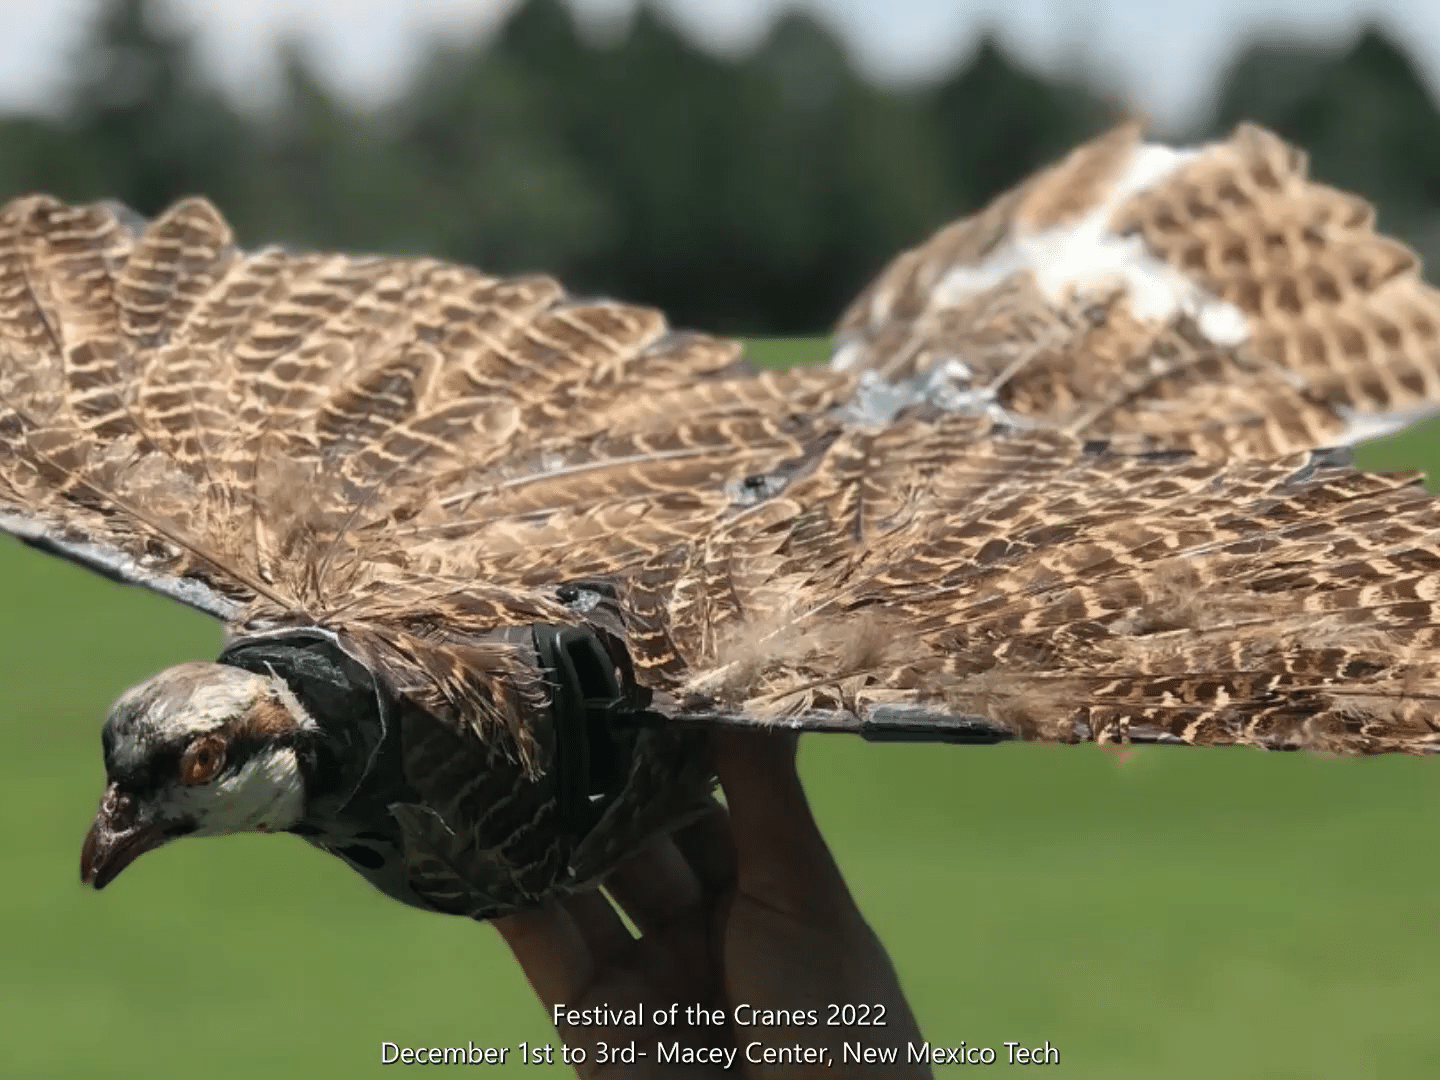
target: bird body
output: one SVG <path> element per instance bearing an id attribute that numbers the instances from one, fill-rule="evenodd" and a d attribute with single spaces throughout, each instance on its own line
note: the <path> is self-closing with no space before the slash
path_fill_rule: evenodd
<path id="1" fill-rule="evenodd" d="M 84 878 L 102 887 L 140 853 L 180 835 L 289 830 L 343 859 L 390 897 L 436 910 L 488 918 L 593 884 L 628 853 L 706 808 L 713 782 L 702 731 L 713 724 L 775 725 L 981 742 L 1010 738 L 1429 753 L 1440 746 L 1435 598 L 1440 591 L 1440 507 L 1415 476 L 1361 474 L 1330 446 L 1417 417 L 1440 399 L 1440 360 L 1427 350 L 1440 308 L 1403 249 L 1374 235 L 1355 201 L 1309 183 L 1295 154 L 1254 128 L 1192 154 L 1146 149 L 1127 128 L 1100 139 L 891 266 L 850 311 L 831 367 L 757 374 L 731 341 L 671 331 L 657 312 L 608 301 L 576 301 L 546 277 L 502 279 L 432 260 L 238 251 L 216 210 L 192 199 L 146 224 L 119 208 L 23 198 L 0 210 L 0 525 L 29 543 L 199 608 L 225 621 L 230 639 L 215 664 L 173 667 L 121 697 L 104 728 L 108 786 L 82 858 Z"/>

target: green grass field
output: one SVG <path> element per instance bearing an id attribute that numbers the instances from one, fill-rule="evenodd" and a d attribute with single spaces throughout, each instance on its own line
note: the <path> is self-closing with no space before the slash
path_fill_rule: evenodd
<path id="1" fill-rule="evenodd" d="M 1051 1041 L 1062 1053 L 1058 1076 L 1128 1080 L 1246 1077 L 1349 1080 L 1440 1076 L 1440 946 L 1427 930 L 1440 899 L 1440 861 L 1429 844 L 1440 812 L 1440 763 L 1403 758 L 1347 760 L 1229 750 L 1136 749 L 1121 754 L 1094 747 L 882 747 L 812 735 L 802 747 L 803 770 L 821 821 L 863 906 L 891 950 L 930 1040 L 948 1044 Z M 0 559 L 0 1077 L 363 1077 L 378 1072 L 381 1039 L 411 1045 L 551 1041 L 554 1032 L 494 932 L 484 925 L 409 910 L 380 896 L 349 870 L 287 836 L 181 842 L 143 859 L 102 895 L 79 886 L 78 851 L 102 784 L 98 729 L 110 701 L 127 686 L 180 659 L 213 657 L 220 630 L 202 616 L 4 541 Z M 1366 465 L 1440 468 L 1440 431 L 1432 427 L 1362 453 Z M 763 358 L 792 362 L 816 355 L 816 343 L 760 343 Z"/>

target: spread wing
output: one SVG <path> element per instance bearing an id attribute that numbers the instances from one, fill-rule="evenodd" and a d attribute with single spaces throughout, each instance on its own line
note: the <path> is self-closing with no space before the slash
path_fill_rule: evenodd
<path id="1" fill-rule="evenodd" d="M 487 664 L 520 675 L 476 642 L 472 629 L 567 617 L 568 609 L 534 586 L 583 569 L 592 546 L 654 545 L 695 532 L 707 512 L 683 493 L 700 480 L 735 481 L 798 452 L 794 416 L 824 411 L 847 395 L 853 379 L 821 371 L 751 377 L 736 342 L 670 331 L 658 311 L 611 302 L 574 300 L 548 277 L 499 278 L 434 260 L 238 250 L 225 220 L 204 200 L 184 201 L 150 224 L 114 205 L 71 206 L 36 196 L 0 208 L 0 528 L 123 581 L 145 585 L 222 618 L 239 634 L 298 623 L 350 630 L 375 666 L 430 703 L 485 710 Z M 542 519 L 550 526 L 531 572 L 475 577 L 480 549 L 531 537 Z"/>
<path id="2" fill-rule="evenodd" d="M 1259 456 L 1354 442 L 1402 428 L 1440 408 L 1440 294 L 1421 281 L 1417 256 L 1404 245 L 1373 232 L 1374 211 L 1364 200 L 1307 180 L 1305 155 L 1260 128 L 1242 125 L 1229 140 L 1185 152 L 1140 142 L 1137 125 L 1126 125 L 1090 143 L 893 261 L 843 315 L 832 366 L 890 382 L 916 382 L 934 399 L 1096 438 Z"/>
<path id="3" fill-rule="evenodd" d="M 738 343 L 670 332 L 659 312 L 610 302 L 577 303 L 548 277 L 503 279 L 431 260 L 238 251 L 226 223 L 207 202 L 188 200 L 148 225 L 115 205 L 68 206 L 44 197 L 18 200 L 0 209 L 0 528 L 126 581 L 144 584 L 231 621 L 258 598 L 283 611 L 323 613 L 348 586 L 350 530 L 401 518 L 422 504 L 421 489 L 443 497 L 446 477 L 462 465 L 468 477 L 499 475 L 517 492 L 529 473 L 549 469 L 547 441 L 622 429 L 653 409 L 687 408 L 741 368 Z M 732 397 L 781 400 L 787 376 L 736 389 Z"/>
<path id="4" fill-rule="evenodd" d="M 1440 606 L 1440 504 L 1413 475 L 1365 475 L 1338 461 L 1336 452 L 1302 452 L 1272 461 L 1216 461 L 1184 453 L 1125 454 L 1053 433 L 982 435 L 968 418 L 952 417 L 842 434 L 818 466 L 783 494 L 717 528 L 704 544 L 651 563 L 630 580 L 638 666 L 674 695 L 677 714 L 726 723 L 776 722 L 924 738 L 1149 741 L 1361 752 L 1440 749 Z"/>

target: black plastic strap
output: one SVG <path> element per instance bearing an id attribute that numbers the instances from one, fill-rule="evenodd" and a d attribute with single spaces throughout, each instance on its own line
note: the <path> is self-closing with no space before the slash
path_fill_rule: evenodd
<path id="1" fill-rule="evenodd" d="M 551 692 L 557 801 L 567 829 L 576 842 L 589 832 L 612 797 L 624 787 L 630 758 L 617 735 L 623 728 L 635 728 L 634 718 L 644 712 L 649 696 L 630 681 L 627 656 L 616 657 L 592 627 L 537 623 L 531 627 L 537 658 Z"/>

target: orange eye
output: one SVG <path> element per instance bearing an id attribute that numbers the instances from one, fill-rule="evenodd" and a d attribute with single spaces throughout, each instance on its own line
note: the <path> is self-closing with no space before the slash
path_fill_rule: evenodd
<path id="1" fill-rule="evenodd" d="M 181 762 L 181 778 L 188 786 L 203 783 L 214 777 L 225 763 L 225 742 L 219 735 L 209 734 L 200 737 L 193 741 L 185 752 Z"/>

